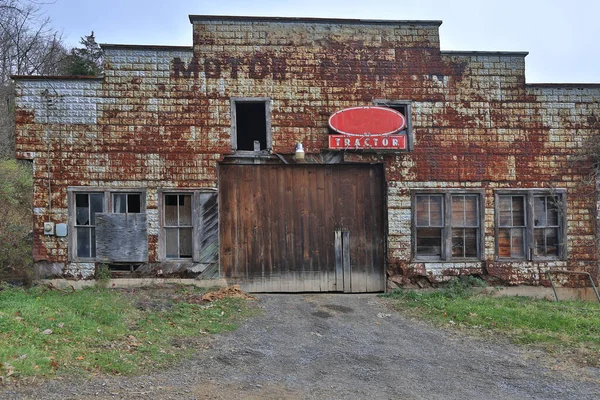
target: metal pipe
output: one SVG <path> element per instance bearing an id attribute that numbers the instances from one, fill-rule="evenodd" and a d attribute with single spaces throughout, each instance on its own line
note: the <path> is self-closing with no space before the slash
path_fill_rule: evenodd
<path id="1" fill-rule="evenodd" d="M 546 273 L 551 284 L 553 289 L 556 301 L 559 301 L 555 285 L 551 278 L 551 273 L 558 273 L 576 275 L 587 275 L 591 283 L 591 287 L 593 288 L 595 295 L 600 304 L 600 296 L 592 277 L 589 272 L 579 271 L 574 271 L 552 270 L 548 270 Z"/>

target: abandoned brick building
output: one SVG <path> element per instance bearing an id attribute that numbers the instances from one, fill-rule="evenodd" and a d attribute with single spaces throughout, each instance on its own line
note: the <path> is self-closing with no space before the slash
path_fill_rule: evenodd
<path id="1" fill-rule="evenodd" d="M 440 51 L 438 21 L 394 21 L 255 17 L 191 16 L 194 44 L 190 47 L 105 44 L 103 77 L 17 77 L 16 157 L 34 162 L 34 258 L 42 274 L 91 277 L 100 263 L 136 275 L 224 278 L 254 291 L 379 291 L 418 280 L 443 281 L 452 276 L 470 274 L 490 277 L 509 284 L 546 284 L 546 270 L 584 271 L 598 277 L 597 225 L 600 205 L 597 181 L 589 179 L 590 166 L 573 159 L 582 144 L 600 131 L 600 84 L 526 84 L 524 52 Z M 368 121 L 363 131 L 349 131 L 333 117 L 343 111 Z M 389 131 L 371 128 L 387 118 L 400 123 Z"/>

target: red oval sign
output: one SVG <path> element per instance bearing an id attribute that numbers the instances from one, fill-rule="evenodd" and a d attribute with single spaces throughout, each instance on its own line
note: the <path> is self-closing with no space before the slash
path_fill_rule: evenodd
<path id="1" fill-rule="evenodd" d="M 395 133 L 403 129 L 406 125 L 406 118 L 399 112 L 390 108 L 371 106 L 366 106 L 362 107 L 354 107 L 341 110 L 334 113 L 329 119 L 329 126 L 335 131 L 344 135 L 357 136 L 363 136 L 367 135 L 374 136 L 382 136 Z"/>

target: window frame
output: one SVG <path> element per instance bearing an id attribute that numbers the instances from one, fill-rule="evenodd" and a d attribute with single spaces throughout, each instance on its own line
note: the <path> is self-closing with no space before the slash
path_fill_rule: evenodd
<path id="1" fill-rule="evenodd" d="M 140 194 L 140 213 L 146 213 L 146 204 L 147 192 L 146 188 L 117 188 L 93 187 L 69 187 L 67 190 L 67 197 L 68 205 L 67 209 L 68 227 L 68 260 L 71 262 L 96 262 L 96 257 L 78 257 L 77 252 L 76 223 L 76 194 L 103 194 L 103 213 L 113 213 L 113 194 L 117 193 Z"/>
<path id="2" fill-rule="evenodd" d="M 401 106 L 405 107 L 406 111 L 403 115 L 405 116 L 406 120 L 406 128 L 405 128 L 407 139 L 407 147 L 405 151 L 412 152 L 414 149 L 414 135 L 412 123 L 412 109 L 411 111 L 412 101 L 408 100 L 400 100 L 378 99 L 373 100 L 373 104 L 377 106 L 384 107 L 392 108 L 396 107 Z"/>
<path id="3" fill-rule="evenodd" d="M 412 257 L 414 261 L 425 262 L 461 262 L 480 261 L 484 259 L 485 209 L 485 190 L 481 189 L 470 190 L 458 189 L 411 189 L 411 214 L 412 226 L 411 231 L 412 253 Z M 452 196 L 476 196 L 478 209 L 477 216 L 478 220 L 477 233 L 476 235 L 477 243 L 476 249 L 477 253 L 476 257 L 452 257 Z M 441 257 L 426 256 L 417 254 L 417 196 L 432 195 L 442 196 L 443 202 L 442 209 L 443 215 L 441 241 Z M 454 227 L 457 229 L 465 229 L 470 227 Z"/>
<path id="4" fill-rule="evenodd" d="M 230 97 L 231 119 L 231 126 L 230 131 L 232 150 L 238 155 L 254 155 L 272 151 L 273 146 L 272 141 L 271 118 L 272 99 L 268 97 Z M 265 103 L 265 109 L 266 139 L 266 148 L 259 151 L 249 150 L 238 150 L 237 125 L 236 103 Z"/>
<path id="5" fill-rule="evenodd" d="M 158 261 L 163 262 L 196 263 L 200 260 L 200 239 L 201 229 L 198 211 L 200 208 L 200 194 L 205 193 L 214 193 L 218 191 L 216 188 L 162 188 L 158 190 L 159 237 L 158 238 Z M 192 208 L 191 212 L 192 224 L 192 258 L 167 258 L 166 253 L 166 240 L 164 216 L 164 199 L 165 195 L 191 195 Z"/>
<path id="6" fill-rule="evenodd" d="M 495 230 L 495 257 L 497 261 L 563 261 L 567 259 L 567 208 L 566 189 L 501 189 L 494 192 Z M 523 196 L 525 208 L 524 212 L 525 216 L 524 239 L 524 257 L 501 257 L 499 253 L 500 206 L 500 196 Z M 550 197 L 558 197 L 560 202 L 557 219 L 558 225 L 558 256 L 536 256 L 534 249 L 535 240 L 534 236 L 536 227 L 534 221 L 535 217 L 534 212 L 534 199 L 539 196 Z"/>

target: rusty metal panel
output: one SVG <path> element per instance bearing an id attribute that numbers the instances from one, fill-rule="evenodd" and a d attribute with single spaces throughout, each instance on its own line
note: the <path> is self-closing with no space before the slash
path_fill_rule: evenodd
<path id="1" fill-rule="evenodd" d="M 221 276 L 242 284 L 248 291 L 309 292 L 334 291 L 357 292 L 380 291 L 384 289 L 383 174 L 380 165 L 220 165 L 221 233 Z M 339 254 L 335 251 L 337 241 L 345 250 Z M 339 265 L 343 264 L 345 271 L 339 271 Z M 344 230 L 337 239 L 336 231 Z"/>

